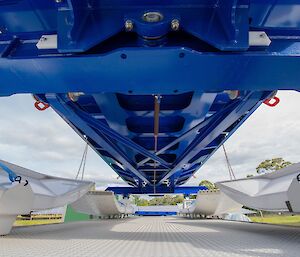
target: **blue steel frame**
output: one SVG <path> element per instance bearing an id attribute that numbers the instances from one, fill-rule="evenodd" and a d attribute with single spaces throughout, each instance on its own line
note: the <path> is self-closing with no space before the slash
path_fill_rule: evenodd
<path id="1" fill-rule="evenodd" d="M 210 0 L 169 0 L 165 1 L 153 0 L 63 0 L 58 3 L 51 1 L 29 0 L 17 1 L 3 0 L 0 5 L 0 74 L 2 81 L 0 96 L 7 96 L 20 93 L 30 93 L 48 104 L 82 137 L 86 136 L 90 145 L 112 168 L 119 176 L 140 193 L 173 193 L 191 177 L 259 106 L 265 100 L 271 97 L 276 90 L 300 90 L 300 17 L 291 13 L 300 12 L 299 0 L 230 0 L 226 1 Z M 269 46 L 249 46 L 249 31 L 264 31 L 272 41 Z M 57 49 L 37 49 L 36 45 L 42 35 L 57 35 Z M 161 97 L 159 114 L 158 141 L 154 142 L 154 94 Z M 143 14 L 150 11 L 160 12 L 163 18 L 157 22 L 148 22 L 142 19 Z M 124 28 L 125 21 L 130 21 L 133 25 L 130 32 Z M 239 91 L 239 95 L 231 99 L 229 91 Z M 171 28 L 172 21 L 179 22 L 179 29 Z M 71 94 L 79 95 L 72 99 Z M 125 194 L 129 189 L 123 188 Z"/>
<path id="2" fill-rule="evenodd" d="M 176 194 L 191 195 L 197 194 L 199 191 L 203 191 L 208 190 L 208 188 L 204 186 L 178 186 L 180 187 L 175 187 L 173 192 L 171 193 Z M 133 187 L 106 187 L 108 188 L 104 191 L 111 191 L 115 193 L 116 194 L 122 194 L 126 196 L 133 194 L 143 194 L 144 192 L 141 188 Z M 160 193 L 170 193 L 169 191 L 160 191 Z M 163 188 L 166 189 L 168 188 Z"/>
<path id="3" fill-rule="evenodd" d="M 177 212 L 167 211 L 137 211 L 136 210 L 135 215 L 142 216 L 170 216 L 177 215 Z"/>

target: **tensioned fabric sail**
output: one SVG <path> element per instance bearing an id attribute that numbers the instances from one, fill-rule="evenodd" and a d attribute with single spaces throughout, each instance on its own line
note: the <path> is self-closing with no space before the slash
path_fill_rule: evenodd
<path id="1" fill-rule="evenodd" d="M 90 191 L 84 196 L 72 204 L 72 208 L 79 212 L 104 217 L 120 216 L 125 214 L 132 214 L 134 210 L 133 206 L 132 206 L 128 200 L 126 203 L 125 198 L 123 202 L 117 201 L 113 192 L 99 191 Z"/>
<path id="2" fill-rule="evenodd" d="M 296 163 L 280 170 L 258 176 L 247 178 L 230 181 L 225 181 L 216 183 L 220 190 L 236 201 L 248 207 L 260 210 L 280 212 L 293 212 L 300 213 L 300 201 L 299 197 L 300 191 L 300 163 Z"/>
<path id="3" fill-rule="evenodd" d="M 9 233 L 17 216 L 21 214 L 28 214 L 32 211 L 48 209 L 60 207 L 73 202 L 80 198 L 88 192 L 94 184 L 93 182 L 75 180 L 62 178 L 41 174 L 25 168 L 0 160 L 1 164 L 19 177 L 13 182 L 11 182 L 8 177 L 6 172 L 1 167 L 0 170 L 0 235 L 4 235 Z"/>
<path id="4" fill-rule="evenodd" d="M 182 210 L 181 209 L 181 213 L 186 214 L 190 214 L 195 215 L 199 214 L 208 215 L 220 215 L 226 213 L 235 212 L 240 210 L 242 206 L 242 205 L 236 202 L 223 193 L 218 190 L 209 190 L 205 191 L 199 191 L 197 195 L 196 199 L 192 205 Z"/>

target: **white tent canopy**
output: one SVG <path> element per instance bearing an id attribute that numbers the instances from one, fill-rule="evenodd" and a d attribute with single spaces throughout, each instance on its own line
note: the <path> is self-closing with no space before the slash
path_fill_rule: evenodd
<path id="1" fill-rule="evenodd" d="M 198 215 L 196 214 L 207 215 L 219 215 L 225 213 L 233 212 L 239 210 L 242 206 L 242 205 L 234 201 L 230 198 L 218 190 L 207 190 L 205 191 L 199 191 L 195 200 L 192 205 L 181 210 L 181 213 L 185 214 Z"/>
<path id="2" fill-rule="evenodd" d="M 81 181 L 50 176 L 35 172 L 7 162 L 0 160 L 2 167 L 15 173 L 19 177 L 19 181 L 11 182 L 10 181 L 6 172 L 0 166 L 0 235 L 8 234 L 9 233 L 17 215 L 22 214 L 28 214 L 32 211 L 48 209 L 64 206 L 75 201 L 87 193 L 94 184 L 93 182 Z"/>
<path id="3" fill-rule="evenodd" d="M 134 209 L 129 200 L 123 199 L 123 201 L 117 201 L 113 192 L 101 191 L 90 191 L 84 196 L 80 199 L 72 204 L 71 207 L 78 212 L 93 215 L 104 217 L 111 217 L 120 216 L 124 214 L 132 214 Z"/>
<path id="4" fill-rule="evenodd" d="M 300 163 L 297 163 L 277 171 L 270 173 L 258 176 L 230 181 L 219 182 L 215 184 L 220 188 L 220 190 L 234 200 L 245 206 L 259 210 L 282 212 L 287 211 L 299 213 L 300 211 L 300 182 L 298 181 L 300 172 Z"/>

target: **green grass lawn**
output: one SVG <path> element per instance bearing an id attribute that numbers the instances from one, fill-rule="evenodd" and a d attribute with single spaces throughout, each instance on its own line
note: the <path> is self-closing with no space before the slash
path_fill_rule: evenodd
<path id="1" fill-rule="evenodd" d="M 250 217 L 251 221 L 261 223 L 263 223 L 278 224 L 283 225 L 300 226 L 300 215 L 289 216 L 283 215 L 268 215 L 263 217 L 256 217 L 252 216 Z"/>

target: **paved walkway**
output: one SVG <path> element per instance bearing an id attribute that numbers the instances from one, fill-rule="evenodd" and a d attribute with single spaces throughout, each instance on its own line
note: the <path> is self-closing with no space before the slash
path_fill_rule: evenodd
<path id="1" fill-rule="evenodd" d="M 189 257 L 200 256 L 211 257 L 226 256 L 235 257 L 239 256 L 278 257 L 300 257 L 300 228 L 287 227 L 212 220 L 192 220 L 174 217 L 138 217 L 119 220 L 105 220 L 30 227 L 14 228 L 10 236 L 0 237 L 0 257 L 7 257 L 11 256 L 30 257 L 37 256 L 42 257 L 51 256 L 55 257 L 66 256 L 128 257 Z"/>

